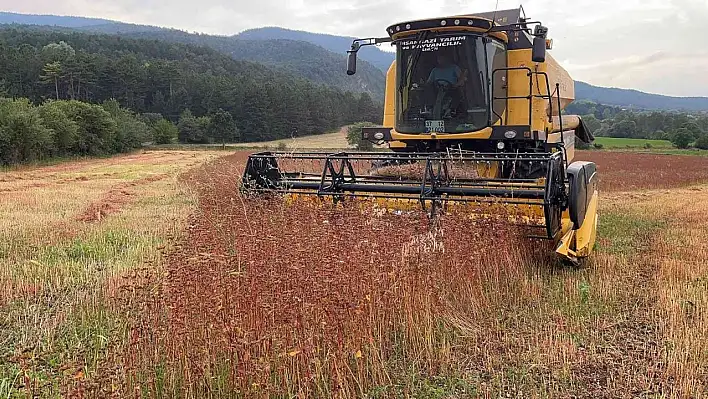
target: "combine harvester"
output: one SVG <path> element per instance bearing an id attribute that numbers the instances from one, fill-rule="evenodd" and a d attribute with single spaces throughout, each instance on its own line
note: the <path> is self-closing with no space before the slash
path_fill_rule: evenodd
<path id="1" fill-rule="evenodd" d="M 522 223 L 538 231 L 530 236 L 554 241 L 556 252 L 573 263 L 590 255 L 596 238 L 598 198 L 596 165 L 589 162 L 573 162 L 576 138 L 589 143 L 594 139 L 579 116 L 562 115 L 561 111 L 574 100 L 574 83 L 570 76 L 546 51 L 553 46 L 547 36 L 548 29 L 540 23 L 527 20 L 521 9 L 405 22 L 387 27 L 388 37 L 355 40 L 349 52 L 347 74 L 355 75 L 357 53 L 362 46 L 390 43 L 396 47 L 396 60 L 388 70 L 383 127 L 363 128 L 363 138 L 379 145 L 388 144 L 390 152 L 295 153 L 263 152 L 249 156 L 241 189 L 251 193 L 271 192 L 332 198 L 336 201 L 348 198 L 383 198 L 390 202 L 416 201 L 434 211 L 443 209 L 449 204 L 505 204 L 504 212 L 516 223 Z M 483 213 L 500 207 L 482 207 Z"/>

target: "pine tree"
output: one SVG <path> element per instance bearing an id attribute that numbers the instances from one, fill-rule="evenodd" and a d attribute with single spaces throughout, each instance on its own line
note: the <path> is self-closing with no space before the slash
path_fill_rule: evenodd
<path id="1" fill-rule="evenodd" d="M 46 64 L 43 69 L 43 75 L 40 76 L 40 79 L 45 83 L 53 83 L 55 90 L 55 97 L 58 101 L 59 97 L 59 85 L 58 80 L 62 73 L 62 66 L 59 61 L 55 61 Z"/>

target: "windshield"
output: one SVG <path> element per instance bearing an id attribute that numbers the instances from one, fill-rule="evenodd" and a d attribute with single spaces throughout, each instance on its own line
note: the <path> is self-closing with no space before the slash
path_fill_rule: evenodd
<path id="1" fill-rule="evenodd" d="M 416 37 L 399 41 L 397 56 L 398 76 L 396 131 L 404 133 L 453 133 L 477 131 L 486 127 L 498 118 L 493 115 L 490 119 L 490 79 L 493 68 L 502 68 L 506 66 L 505 46 L 499 41 L 472 34 L 456 34 L 436 35 L 424 32 Z M 501 77 L 495 74 L 495 80 Z"/>

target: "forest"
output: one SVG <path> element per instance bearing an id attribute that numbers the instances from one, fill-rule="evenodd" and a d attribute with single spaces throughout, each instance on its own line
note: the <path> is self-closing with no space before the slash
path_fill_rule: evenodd
<path id="1" fill-rule="evenodd" d="M 223 110 L 233 121 L 233 131 L 226 134 L 216 134 L 202 122 L 201 133 L 180 135 L 185 142 L 206 142 L 226 137 L 231 141 L 263 141 L 299 135 L 322 133 L 359 120 L 381 121 L 381 105 L 365 93 L 360 95 L 315 83 L 254 63 L 234 60 L 212 49 L 192 45 L 69 31 L 11 27 L 0 30 L 0 96 L 13 99 L 26 110 L 36 106 L 38 111 L 50 100 L 63 100 L 99 104 L 111 100 L 137 115 L 156 115 L 168 122 L 178 124 L 181 116 L 223 118 Z M 109 147 L 101 147 L 101 152 L 107 152 Z"/>

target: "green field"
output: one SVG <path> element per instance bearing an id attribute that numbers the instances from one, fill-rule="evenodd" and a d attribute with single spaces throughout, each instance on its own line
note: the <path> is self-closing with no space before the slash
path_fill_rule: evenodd
<path id="1" fill-rule="evenodd" d="M 638 139 L 624 138 L 602 137 L 596 137 L 594 144 L 601 144 L 604 149 L 645 148 L 651 148 L 670 149 L 674 147 L 671 142 L 667 140 L 658 140 Z"/>

